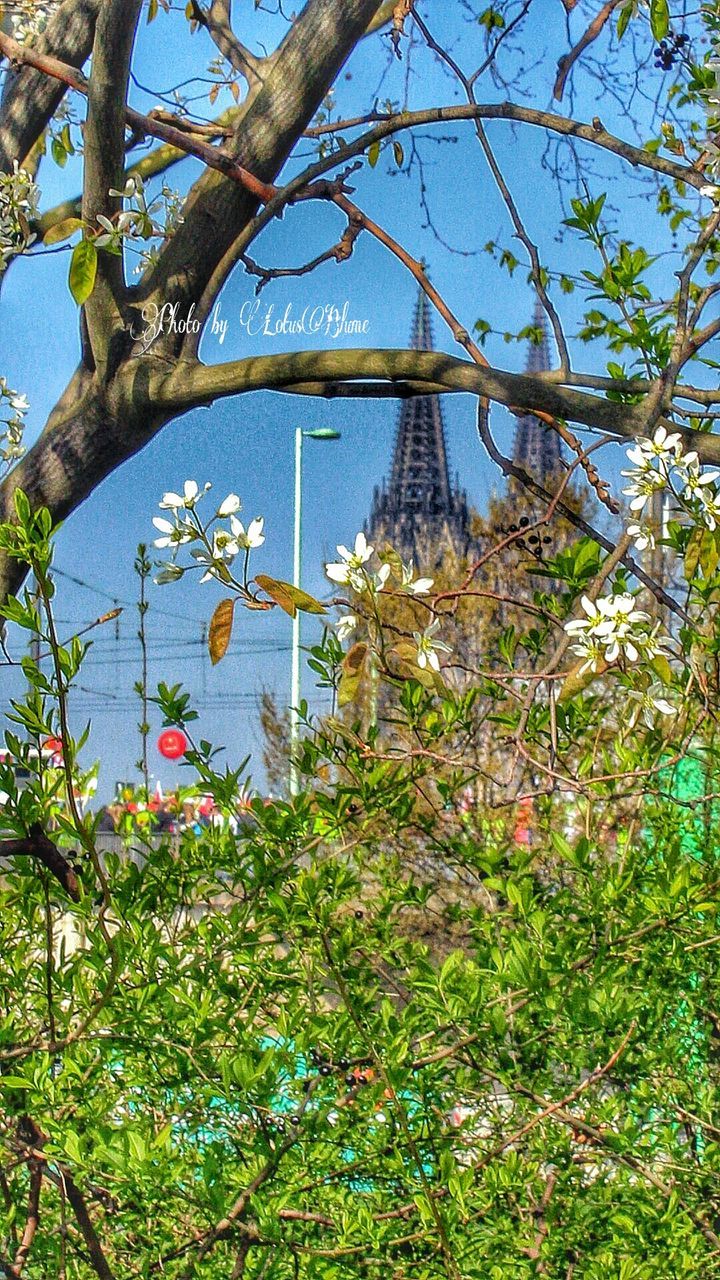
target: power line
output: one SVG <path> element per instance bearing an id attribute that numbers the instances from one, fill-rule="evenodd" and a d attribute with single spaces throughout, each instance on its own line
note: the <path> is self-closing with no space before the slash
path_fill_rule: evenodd
<path id="1" fill-rule="evenodd" d="M 104 588 L 99 587 L 54 565 L 53 569 L 56 574 L 82 588 L 94 593 L 103 598 L 115 604 L 133 608 L 137 607 L 137 600 L 129 600 L 114 594 Z M 151 610 L 156 614 L 187 622 L 189 620 L 187 614 L 176 613 L 166 609 L 161 609 L 151 606 Z"/>

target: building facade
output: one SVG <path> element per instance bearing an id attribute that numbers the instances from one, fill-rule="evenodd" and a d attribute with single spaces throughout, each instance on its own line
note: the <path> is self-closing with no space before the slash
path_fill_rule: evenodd
<path id="1" fill-rule="evenodd" d="M 401 405 L 398 421 L 390 478 L 375 489 L 370 515 L 365 530 L 369 540 L 379 548 L 390 544 L 404 558 L 426 569 L 437 565 L 449 554 L 461 561 L 471 553 L 473 542 L 471 531 L 472 517 L 465 492 L 450 481 L 442 406 L 438 395 L 412 396 Z M 420 290 L 414 317 L 410 346 L 416 350 L 434 350 L 429 300 Z"/>

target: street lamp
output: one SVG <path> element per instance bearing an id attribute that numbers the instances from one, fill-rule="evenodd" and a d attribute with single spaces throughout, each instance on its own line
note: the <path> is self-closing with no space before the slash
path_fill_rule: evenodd
<path id="1" fill-rule="evenodd" d="M 324 441 L 338 440 L 341 433 L 331 428 L 320 428 L 313 430 L 304 430 L 298 426 L 295 431 L 294 517 L 293 585 L 299 589 L 301 585 L 302 515 L 302 468 L 303 438 Z M 296 758 L 299 736 L 299 707 L 301 692 L 300 669 L 300 611 L 296 611 L 293 619 L 290 724 L 290 796 L 298 795 L 299 780 Z"/>

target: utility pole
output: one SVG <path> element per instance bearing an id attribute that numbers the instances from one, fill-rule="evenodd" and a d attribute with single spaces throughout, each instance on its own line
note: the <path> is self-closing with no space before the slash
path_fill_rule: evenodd
<path id="1" fill-rule="evenodd" d="M 303 442 L 304 437 L 315 440 L 326 441 L 340 439 L 340 433 L 330 428 L 305 431 L 299 427 L 295 429 L 294 468 L 293 586 L 300 590 L 301 584 L 302 541 L 302 476 Z M 300 660 L 301 648 L 300 611 L 298 610 L 292 620 L 291 695 L 290 704 L 290 759 L 289 790 L 291 796 L 297 796 L 299 789 L 299 778 L 296 760 L 299 741 L 299 707 L 301 699 L 301 671 Z"/>

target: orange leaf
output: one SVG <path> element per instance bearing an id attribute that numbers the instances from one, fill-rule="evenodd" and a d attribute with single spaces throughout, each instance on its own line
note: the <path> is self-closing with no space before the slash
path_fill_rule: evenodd
<path id="1" fill-rule="evenodd" d="M 217 605 L 210 622 L 208 638 L 208 649 L 212 665 L 216 665 L 226 654 L 230 641 L 233 627 L 235 598 L 225 598 Z"/>

